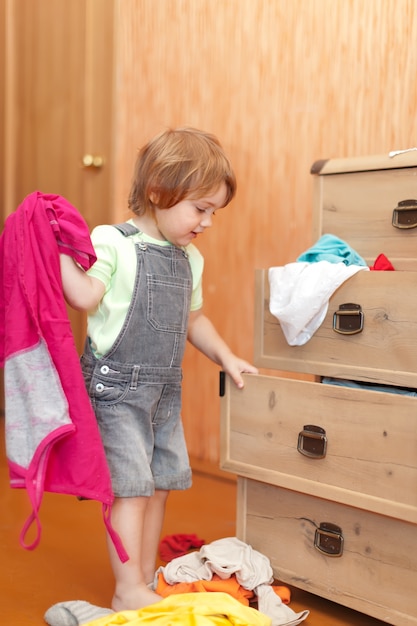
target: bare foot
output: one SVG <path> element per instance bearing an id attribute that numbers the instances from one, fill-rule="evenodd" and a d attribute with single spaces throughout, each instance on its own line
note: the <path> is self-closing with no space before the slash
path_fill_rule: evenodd
<path id="1" fill-rule="evenodd" d="M 161 601 L 164 598 L 147 587 L 146 583 L 142 583 L 129 590 L 127 590 L 123 593 L 115 593 L 112 602 L 112 609 L 116 612 L 126 610 L 136 610 L 154 603 Z"/>

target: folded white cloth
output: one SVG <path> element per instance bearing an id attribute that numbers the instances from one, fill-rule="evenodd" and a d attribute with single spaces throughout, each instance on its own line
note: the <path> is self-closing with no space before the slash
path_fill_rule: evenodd
<path id="1" fill-rule="evenodd" d="M 338 263 L 333 263 L 324 260 L 312 263 L 306 262 L 295 262 L 282 266 L 269 268 L 270 300 L 269 305 L 270 311 L 279 321 L 284 335 L 289 345 L 294 346 L 300 346 L 308 342 L 322 323 L 327 313 L 330 297 L 342 283 L 361 270 L 369 271 L 369 267 L 356 265 L 346 265 L 342 262 Z"/>
<path id="2" fill-rule="evenodd" d="M 159 567 L 155 574 L 154 585 L 156 589 L 158 574 L 162 571 L 165 581 L 169 584 L 174 584 L 178 582 L 184 582 L 189 583 L 201 580 L 211 580 L 213 575 L 211 568 L 201 559 L 200 552 L 194 551 L 179 557 L 175 558 L 163 567 Z"/>
<path id="3" fill-rule="evenodd" d="M 271 584 L 273 581 L 273 571 L 268 558 L 245 543 L 234 537 L 217 540 L 202 546 L 199 553 L 201 559 L 210 570 L 221 578 L 226 579 L 235 574 L 239 584 L 246 589 L 254 590 L 259 584 Z"/>

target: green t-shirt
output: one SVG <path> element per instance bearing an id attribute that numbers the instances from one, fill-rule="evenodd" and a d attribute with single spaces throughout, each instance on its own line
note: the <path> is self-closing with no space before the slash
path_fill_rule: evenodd
<path id="1" fill-rule="evenodd" d="M 95 228 L 90 235 L 98 259 L 87 273 L 102 281 L 106 287 L 104 296 L 95 310 L 88 313 L 88 333 L 93 351 L 97 357 L 104 355 L 112 346 L 122 327 L 132 298 L 137 266 L 135 243 L 142 241 L 162 246 L 173 245 L 168 242 L 156 240 L 142 233 L 126 237 L 112 225 L 102 225 Z M 185 249 L 188 255 L 192 273 L 193 283 L 191 306 L 191 312 L 200 309 L 203 303 L 202 288 L 202 276 L 204 264 L 203 257 L 194 244 L 189 244 Z M 133 224 L 132 219 L 127 222 Z"/>

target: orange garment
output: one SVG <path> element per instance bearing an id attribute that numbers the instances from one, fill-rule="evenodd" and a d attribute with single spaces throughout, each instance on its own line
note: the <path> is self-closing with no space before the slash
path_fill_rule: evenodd
<path id="1" fill-rule="evenodd" d="M 163 573 L 159 573 L 156 593 L 163 597 L 167 597 L 173 594 L 179 594 L 197 592 L 223 592 L 232 596 L 246 606 L 250 605 L 248 601 L 254 597 L 253 591 L 244 589 L 237 581 L 235 575 L 227 579 L 222 579 L 216 574 L 213 575 L 211 580 L 201 580 L 190 582 L 179 582 L 172 585 L 168 584 L 163 577 Z"/>
<path id="2" fill-rule="evenodd" d="M 164 597 L 174 594 L 179 594 L 195 592 L 224 592 L 230 595 L 246 606 L 248 606 L 250 601 L 256 596 L 253 591 L 246 589 L 239 584 L 234 574 L 229 579 L 222 579 L 216 574 L 213 575 L 211 580 L 201 580 L 190 582 L 179 582 L 172 585 L 168 584 L 165 580 L 162 572 L 159 572 L 157 586 L 155 592 Z M 289 604 L 290 600 L 290 592 L 289 588 L 282 586 L 272 586 L 273 590 L 281 599 L 284 604 Z"/>
<path id="3" fill-rule="evenodd" d="M 291 592 L 289 588 L 285 586 L 277 585 L 272 585 L 272 588 L 276 594 L 280 597 L 283 604 L 289 604 L 291 599 Z"/>

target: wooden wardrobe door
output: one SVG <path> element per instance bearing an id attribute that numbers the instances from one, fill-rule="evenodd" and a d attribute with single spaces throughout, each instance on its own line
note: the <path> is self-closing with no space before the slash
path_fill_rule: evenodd
<path id="1" fill-rule="evenodd" d="M 11 0 L 6 0 L 7 40 L 5 44 L 6 54 L 6 124 L 5 160 L 8 175 L 5 184 L 5 216 L 14 210 L 27 194 L 35 190 L 62 195 L 78 208 L 91 228 L 111 219 L 112 119 L 113 49 L 113 0 L 19 0 L 19 4 Z M 85 315 L 69 310 L 77 347 L 81 351 L 85 334 Z"/>

